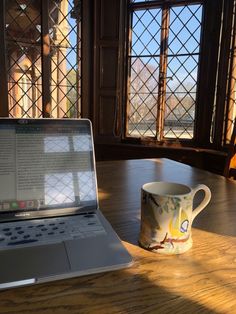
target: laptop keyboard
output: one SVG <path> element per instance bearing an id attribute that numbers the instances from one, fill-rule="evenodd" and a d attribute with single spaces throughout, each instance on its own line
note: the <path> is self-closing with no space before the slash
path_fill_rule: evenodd
<path id="1" fill-rule="evenodd" d="M 105 230 L 98 218 L 96 214 L 89 213 L 89 214 L 52 218 L 39 219 L 24 221 L 6 223 L 2 223 L 0 227 L 0 249 L 7 248 L 31 246 L 36 244 L 40 245 L 61 242 L 67 240 L 92 237 L 99 235 L 107 234 Z"/>

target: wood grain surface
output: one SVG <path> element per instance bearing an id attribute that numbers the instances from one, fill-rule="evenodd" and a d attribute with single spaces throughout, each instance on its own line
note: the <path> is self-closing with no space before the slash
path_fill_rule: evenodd
<path id="1" fill-rule="evenodd" d="M 97 167 L 100 206 L 103 213 L 110 222 L 134 258 L 134 265 L 127 269 L 49 283 L 3 291 L 0 292 L 0 313 L 85 313 L 113 314 L 124 313 L 213 313 L 236 313 L 236 183 L 219 176 L 166 159 L 156 159 L 154 160 L 136 160 L 105 162 L 98 162 Z M 194 220 L 192 233 L 193 237 L 193 248 L 182 255 L 166 256 L 144 250 L 137 245 L 140 223 L 140 189 L 143 183 L 162 180 L 178 182 L 193 186 L 199 183 L 207 184 L 212 192 L 212 200 L 205 210 Z M 198 195 L 196 202 L 200 201 L 201 195 Z"/>

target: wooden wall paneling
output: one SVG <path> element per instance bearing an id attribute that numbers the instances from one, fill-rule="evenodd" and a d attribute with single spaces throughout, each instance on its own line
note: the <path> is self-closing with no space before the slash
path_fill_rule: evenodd
<path id="1" fill-rule="evenodd" d="M 198 76 L 199 78 L 199 83 L 197 93 L 196 119 L 195 128 L 196 146 L 209 147 L 210 143 L 211 124 L 215 98 L 215 94 L 217 69 L 219 58 L 219 44 L 221 27 L 222 9 L 223 0 L 206 0 L 204 3 L 204 12 L 201 39 L 200 64 Z"/>
<path id="2" fill-rule="evenodd" d="M 5 32 L 5 0 L 1 0 L 0 3 L 0 45 L 1 49 L 0 50 L 0 74 L 1 72 L 0 79 L 0 117 L 8 117 L 8 88 L 7 81 L 8 83 L 7 74 L 6 51 Z"/>
<path id="3" fill-rule="evenodd" d="M 81 31 L 82 33 L 81 69 L 82 73 L 81 88 L 82 91 L 81 96 L 81 116 L 84 118 L 88 118 L 92 120 L 93 114 L 93 99 L 92 95 L 93 87 L 93 39 L 94 41 L 93 34 L 93 1 L 82 1 L 81 9 L 82 9 Z"/>
<path id="4" fill-rule="evenodd" d="M 118 68 L 117 64 L 118 56 L 118 50 L 116 46 L 115 47 L 105 46 L 101 46 L 100 49 L 100 78 L 99 76 L 100 89 L 109 90 L 109 89 L 116 90 L 117 78 L 117 74 Z"/>
<path id="5" fill-rule="evenodd" d="M 114 134 L 113 135 L 114 125 L 114 119 L 106 118 L 107 117 L 113 117 L 115 116 L 116 96 L 112 95 L 109 95 L 109 93 L 106 95 L 104 94 L 100 96 L 99 103 L 99 109 L 98 107 L 99 113 L 99 134 L 103 136 L 111 137 L 112 138 Z"/>
<path id="6" fill-rule="evenodd" d="M 119 81 L 120 71 L 117 67 L 121 66 L 120 59 L 120 25 L 121 1 L 117 0 L 112 1 L 106 0 L 95 1 L 94 18 L 95 21 L 94 26 L 94 44 L 94 78 L 93 82 L 94 86 L 93 96 L 93 112 L 94 110 L 93 120 L 95 135 L 95 141 L 116 141 L 120 139 L 120 137 L 116 135 L 117 129 L 117 125 L 121 125 L 121 118 L 119 106 L 121 97 L 118 95 L 122 92 L 119 88 Z"/>
<path id="7" fill-rule="evenodd" d="M 232 37 L 235 36 L 233 29 L 233 25 L 234 21 L 233 14 L 235 14 L 235 0 L 229 0 L 224 2 L 223 13 L 222 17 L 223 17 L 222 33 L 220 45 L 220 51 L 218 72 L 217 79 L 216 107 L 215 119 L 214 140 L 215 146 L 218 150 L 222 147 L 223 141 L 223 134 L 225 118 L 225 115 L 227 111 L 227 100 L 229 101 L 231 99 L 227 99 L 227 91 L 230 81 L 229 73 L 230 61 L 230 48 L 233 49 L 232 45 L 235 38 Z"/>
<path id="8" fill-rule="evenodd" d="M 226 153 L 213 150 L 204 149 L 184 148 L 182 147 L 176 148 L 156 146 L 147 146 L 131 144 L 126 145 L 124 144 L 115 143 L 110 145 L 104 144 L 95 144 L 96 158 L 97 161 L 104 160 L 115 160 L 128 159 L 151 158 L 156 158 L 157 156 L 163 158 L 167 158 L 185 163 L 186 164 L 213 172 L 219 174 L 223 175 L 223 171 L 225 163 L 226 157 Z"/>
<path id="9" fill-rule="evenodd" d="M 99 0 L 100 4 L 100 18 L 101 16 L 99 29 L 100 31 L 100 40 L 118 40 L 119 38 L 119 19 L 120 11 L 119 13 L 120 1 L 118 0 L 112 0 L 114 1 L 106 0 Z"/>
<path id="10" fill-rule="evenodd" d="M 118 51 L 117 47 L 112 47 L 100 46 L 100 69 L 103 69 L 98 73 L 100 74 L 99 81 L 99 90 L 101 91 L 97 110 L 99 115 L 99 135 L 104 136 L 108 136 L 112 138 L 114 135 L 115 122 L 116 114 L 117 98 L 116 94 L 117 94 L 116 88 L 117 84 L 117 72 L 118 68 L 117 64 L 118 56 Z"/>
<path id="11" fill-rule="evenodd" d="M 225 145 L 227 143 L 232 143 L 232 136 L 234 136 L 232 132 L 234 132 L 235 132 L 235 125 L 236 121 L 235 114 L 235 101 L 236 89 L 235 91 L 236 85 L 236 0 L 233 0 L 234 4 L 233 11 L 232 23 L 231 34 L 230 59 L 230 64 L 228 70 L 227 91 L 226 92 L 226 108 L 225 119 L 223 144 Z M 234 127 L 233 131 L 232 130 Z"/>

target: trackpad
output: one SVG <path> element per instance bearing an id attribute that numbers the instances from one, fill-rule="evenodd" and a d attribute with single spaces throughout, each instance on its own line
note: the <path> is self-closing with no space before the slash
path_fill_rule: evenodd
<path id="1" fill-rule="evenodd" d="M 66 273 L 70 270 L 70 265 L 67 257 L 66 250 L 63 243 L 58 243 L 58 244 L 42 246 L 37 246 L 32 248 L 17 249 L 0 252 L 0 259 L 1 263 L 0 272 L 0 281 L 1 283 L 20 280 L 31 278 L 38 278 L 56 275 Z"/>

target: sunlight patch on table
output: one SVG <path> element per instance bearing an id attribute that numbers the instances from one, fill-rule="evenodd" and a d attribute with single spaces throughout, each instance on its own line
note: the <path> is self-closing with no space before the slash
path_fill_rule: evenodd
<path id="1" fill-rule="evenodd" d="M 127 248 L 134 259 L 134 266 L 126 270 L 130 275 L 144 277 L 154 287 L 160 287 L 173 294 L 177 294 L 190 301 L 206 306 L 209 310 L 213 310 L 217 313 L 226 313 L 230 312 L 230 304 L 234 304 L 236 287 L 236 277 L 235 273 L 236 263 L 236 237 L 225 236 L 193 228 L 192 232 L 193 240 L 193 246 L 188 252 L 178 255 L 173 255 L 169 256 L 145 250 L 138 246 L 125 242 L 124 243 Z"/>

